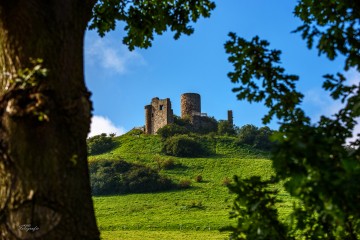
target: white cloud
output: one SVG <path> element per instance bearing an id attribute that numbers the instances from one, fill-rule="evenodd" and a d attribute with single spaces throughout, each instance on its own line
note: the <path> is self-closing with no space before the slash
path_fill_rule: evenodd
<path id="1" fill-rule="evenodd" d="M 124 128 L 123 127 L 115 126 L 111 121 L 111 120 L 106 117 L 100 116 L 96 116 L 96 115 L 92 117 L 91 122 L 91 129 L 89 134 L 88 137 L 90 137 L 104 133 L 111 134 L 109 133 L 114 133 L 117 135 L 121 135 L 125 133 L 126 132 Z"/>
<path id="2" fill-rule="evenodd" d="M 311 89 L 305 93 L 305 97 L 304 102 L 312 105 L 320 109 L 319 113 L 319 116 L 322 115 L 330 116 L 338 112 L 343 106 L 343 104 L 339 101 L 335 101 L 329 96 L 329 92 L 325 91 L 322 89 Z M 344 74 L 346 79 L 347 79 L 346 84 L 351 85 L 360 83 L 360 73 L 355 70 L 357 69 L 351 69 Z"/>
<path id="3" fill-rule="evenodd" d="M 116 73 L 123 74 L 128 72 L 132 68 L 136 66 L 141 66 L 146 64 L 144 58 L 138 52 L 134 51 L 129 51 L 125 46 L 107 39 L 98 38 L 92 40 L 87 47 L 85 52 L 87 61 L 90 65 L 99 65 L 105 69 L 115 71 Z"/>
<path id="4" fill-rule="evenodd" d="M 338 112 L 344 105 L 339 101 L 335 101 L 329 96 L 329 92 L 325 92 L 324 90 L 315 90 L 313 89 L 306 92 L 304 102 L 308 104 L 311 104 L 319 109 L 318 113 L 314 116 L 311 117 L 318 120 L 321 115 L 330 116 Z M 359 85 L 360 83 L 360 74 L 357 70 L 353 68 L 346 72 L 344 75 L 347 80 L 346 83 L 348 85 L 354 85 L 352 84 Z M 346 140 L 348 143 L 358 138 L 357 134 L 360 134 L 360 118 L 356 118 L 357 124 L 353 131 L 353 137 Z"/>

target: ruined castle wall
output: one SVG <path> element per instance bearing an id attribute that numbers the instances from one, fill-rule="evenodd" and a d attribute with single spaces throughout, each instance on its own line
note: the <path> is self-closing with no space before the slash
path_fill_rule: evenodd
<path id="1" fill-rule="evenodd" d="M 201 99 L 199 94 L 195 93 L 185 93 L 181 95 L 181 118 L 190 118 L 190 121 L 195 129 L 199 129 L 201 122 Z"/>
<path id="2" fill-rule="evenodd" d="M 162 127 L 168 124 L 173 123 L 173 111 L 171 108 L 171 103 L 169 98 L 165 99 L 153 98 L 151 104 L 151 131 L 149 131 L 149 134 L 156 134 L 157 131 Z"/>
<path id="3" fill-rule="evenodd" d="M 165 126 L 174 122 L 174 117 L 170 99 L 168 98 L 164 99 L 160 99 L 156 97 L 152 99 L 152 100 L 150 105 L 145 106 L 145 134 L 156 134 L 159 129 Z M 206 114 L 201 113 L 201 99 L 199 94 L 195 93 L 186 93 L 181 95 L 181 118 L 189 118 L 192 125 L 194 131 L 200 131 L 206 129 L 216 129 L 216 121 L 210 118 L 206 117 Z M 233 112 L 229 109 L 227 121 L 231 124 L 233 124 Z"/>
<path id="4" fill-rule="evenodd" d="M 145 108 L 145 134 L 152 134 L 152 105 L 146 105 Z"/>
<path id="5" fill-rule="evenodd" d="M 228 110 L 228 120 L 229 124 L 233 125 L 233 114 L 232 110 Z"/>

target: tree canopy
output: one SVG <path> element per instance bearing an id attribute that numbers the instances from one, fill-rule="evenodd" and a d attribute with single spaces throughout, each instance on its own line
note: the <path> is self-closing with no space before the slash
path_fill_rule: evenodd
<path id="1" fill-rule="evenodd" d="M 244 180 L 237 178 L 230 190 L 238 194 L 234 207 L 234 217 L 238 219 L 238 226 L 226 228 L 232 232 L 233 239 L 301 239 L 301 235 L 307 239 L 358 239 L 360 232 L 360 186 L 354 182 L 360 177 L 360 140 L 358 134 L 355 141 L 349 142 L 360 114 L 359 108 L 360 96 L 360 83 L 347 83 L 343 73 L 324 74 L 323 88 L 329 92 L 334 101 L 339 100 L 344 104 L 334 116 L 322 116 L 315 125 L 300 106 L 304 95 L 296 89 L 296 84 L 301 84 L 298 76 L 285 73 L 285 69 L 281 67 L 280 50 L 269 49 L 269 43 L 257 36 L 249 41 L 230 32 L 230 40 L 224 45 L 234 69 L 228 75 L 231 81 L 241 85 L 233 89 L 237 94 L 239 100 L 245 99 L 250 102 L 262 102 L 269 110 L 262 120 L 265 125 L 275 116 L 280 122 L 280 129 L 272 137 L 276 144 L 272 156 L 275 175 L 271 181 L 254 178 Z M 340 55 L 345 58 L 344 71 L 353 68 L 360 71 L 360 24 L 360 3 L 355 1 L 324 1 L 304 0 L 297 3 L 294 13 L 304 23 L 293 32 L 301 34 L 302 38 L 306 40 L 310 49 L 316 44 L 319 54 L 325 54 L 331 61 Z M 272 183 L 284 181 L 284 185 L 287 192 L 298 200 L 292 215 L 293 224 L 283 225 L 276 216 L 276 210 L 274 206 L 276 199 L 276 192 L 267 190 Z M 346 144 L 350 144 L 352 151 L 347 148 Z"/>
<path id="2" fill-rule="evenodd" d="M 49 0 L 45 1 L 33 0 L 24 0 L 10 1 L 0 0 L 0 146 L 0 199 L 4 200 L 0 204 L 0 239 L 99 239 L 99 233 L 96 222 L 91 195 L 87 157 L 86 138 L 90 128 L 92 102 L 84 81 L 83 63 L 84 35 L 87 28 L 96 29 L 101 36 L 114 29 L 119 20 L 125 24 L 123 42 L 131 49 L 138 47 L 145 48 L 150 47 L 155 35 L 168 31 L 174 32 L 174 39 L 178 38 L 183 34 L 190 35 L 194 30 L 191 24 L 201 17 L 209 17 L 211 11 L 215 8 L 215 4 L 209 0 L 168 0 L 164 1 L 152 0 Z M 36 232 L 22 231 L 19 226 L 30 223 L 30 227 L 37 228 Z M 34 65 L 33 59 L 42 59 L 39 63 Z"/>
<path id="3" fill-rule="evenodd" d="M 151 46 L 151 43 L 154 38 L 154 34 L 161 34 L 168 30 L 174 32 L 174 38 L 178 39 L 182 34 L 189 35 L 193 33 L 195 29 L 188 23 L 195 22 L 201 17 L 210 17 L 210 13 L 215 7 L 215 3 L 209 0 L 179 0 L 175 1 L 141 0 L 135 0 L 131 1 L 127 0 L 100 0 L 95 6 L 93 10 L 93 17 L 89 29 L 97 29 L 100 36 L 104 36 L 105 33 L 115 29 L 117 21 L 125 22 L 124 30 L 126 35 L 123 39 L 123 43 L 128 46 L 131 51 L 135 47 L 147 48 Z"/>

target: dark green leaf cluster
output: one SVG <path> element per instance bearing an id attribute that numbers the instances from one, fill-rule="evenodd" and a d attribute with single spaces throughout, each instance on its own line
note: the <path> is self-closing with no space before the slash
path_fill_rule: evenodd
<path id="1" fill-rule="evenodd" d="M 180 135 L 193 133 L 202 134 L 216 133 L 218 130 L 218 124 L 217 120 L 213 117 L 203 116 L 199 116 L 198 115 L 200 124 L 195 128 L 193 124 L 191 123 L 189 118 L 181 118 L 175 115 L 174 118 L 174 123 L 166 125 L 158 130 L 157 133 L 159 135 L 164 139 L 176 135 Z M 229 126 L 227 129 L 232 135 L 234 132 L 233 125 L 231 131 Z"/>
<path id="2" fill-rule="evenodd" d="M 273 149 L 272 158 L 277 181 L 285 181 L 285 189 L 294 197 L 298 199 L 299 205 L 294 205 L 293 224 L 284 235 L 287 239 L 291 239 L 294 234 L 301 239 L 359 239 L 360 233 L 360 188 L 356 181 L 360 176 L 360 142 L 359 137 L 348 146 L 348 140 L 353 134 L 354 129 L 357 123 L 356 119 L 360 116 L 360 83 L 348 85 L 343 74 L 326 74 L 323 86 L 334 100 L 340 100 L 344 107 L 331 117 L 322 116 L 317 124 L 311 124 L 310 120 L 299 106 L 303 95 L 295 90 L 296 76 L 284 74 L 284 69 L 279 66 L 280 60 L 280 51 L 267 49 L 268 43 L 256 37 L 249 42 L 231 32 L 229 41 L 225 44 L 226 52 L 230 54 L 229 61 L 234 65 L 234 71 L 228 74 L 233 83 L 241 82 L 241 86 L 233 90 L 238 93 L 238 98 L 258 102 L 263 101 L 270 111 L 263 119 L 264 124 L 268 123 L 274 115 L 282 121 L 280 128 L 272 137 L 276 144 Z M 308 42 L 308 47 L 312 47 L 314 39 L 319 38 L 317 46 L 320 54 L 325 53 L 330 60 L 334 59 L 340 53 L 345 56 L 344 71 L 352 67 L 360 71 L 359 53 L 360 39 L 359 40 L 360 6 L 359 1 L 327 1 L 301 0 L 295 10 L 295 14 L 300 17 L 304 24 L 297 29 Z M 256 194 L 257 190 L 249 188 L 244 192 L 239 192 L 235 203 L 245 207 L 248 212 L 252 207 L 243 203 L 247 200 L 247 195 Z M 247 230 L 242 223 L 232 229 L 234 233 L 238 231 L 245 234 Z M 271 204 L 258 212 L 272 212 Z M 259 222 L 251 220 L 252 227 L 262 227 Z M 266 201 L 266 196 L 259 196 L 259 200 Z M 278 226 L 274 221 L 273 226 Z"/>
<path id="3" fill-rule="evenodd" d="M 234 184 L 229 184 L 228 187 L 231 192 L 237 195 L 230 217 L 237 220 L 237 226 L 230 226 L 222 229 L 222 231 L 231 231 L 231 239 L 238 240 L 253 239 L 251 240 L 284 239 L 292 239 L 287 237 L 287 230 L 285 225 L 278 220 L 278 213 L 275 205 L 278 201 L 276 198 L 277 190 L 271 190 L 269 185 L 275 182 L 274 180 L 263 181 L 260 177 L 253 177 L 249 179 L 240 179 L 235 176 L 234 179 Z"/>
<path id="4" fill-rule="evenodd" d="M 281 52 L 278 50 L 267 50 L 269 44 L 266 40 L 261 40 L 256 36 L 250 42 L 243 38 L 237 37 L 235 33 L 229 33 L 230 40 L 225 45 L 226 52 L 230 55 L 228 58 L 229 62 L 233 64 L 234 71 L 227 74 L 233 83 L 241 83 L 241 86 L 233 89 L 234 92 L 238 92 L 237 96 L 239 100 L 246 100 L 250 102 L 259 102 L 263 101 L 265 106 L 269 108 L 269 113 L 263 119 L 264 124 L 269 123 L 274 115 L 279 119 L 283 119 L 285 122 L 303 120 L 303 111 L 296 106 L 301 102 L 303 95 L 295 90 L 295 83 L 298 79 L 298 76 L 284 74 L 285 70 L 279 66 L 280 62 L 280 56 Z"/>
<path id="5" fill-rule="evenodd" d="M 100 0 L 95 6 L 93 12 L 93 18 L 89 29 L 97 29 L 100 35 L 104 36 L 105 33 L 115 29 L 117 21 L 125 22 L 124 29 L 127 35 L 123 39 L 123 43 L 127 45 L 132 50 L 136 47 L 146 48 L 150 47 L 154 38 L 154 34 L 160 35 L 169 30 L 175 33 L 174 38 L 178 39 L 182 34 L 189 35 L 195 31 L 188 23 L 195 22 L 201 17 L 210 17 L 210 13 L 215 7 L 215 3 L 208 0 L 131 0 Z"/>
<path id="6" fill-rule="evenodd" d="M 295 32 L 302 32 L 302 38 L 306 40 L 309 48 L 312 48 L 314 41 L 318 40 L 316 47 L 320 54 L 326 54 L 329 59 L 333 60 L 339 53 L 346 57 L 345 64 L 345 69 L 347 70 L 351 67 L 356 67 L 360 72 L 360 21 L 360 5 L 358 1 L 352 0 L 324 0 L 320 1 L 312 0 L 301 0 L 295 8 L 295 15 L 299 17 L 303 22 L 304 24 L 296 29 Z"/>
<path id="7" fill-rule="evenodd" d="M 110 150 L 116 146 L 116 142 L 114 140 L 114 135 L 107 136 L 107 134 L 103 133 L 104 134 L 97 135 L 87 139 L 87 146 L 88 154 L 91 155 L 95 155 L 99 154 L 104 153 Z"/>
<path id="8" fill-rule="evenodd" d="M 200 116 L 200 125 L 197 129 L 193 129 L 193 131 L 197 133 L 202 134 L 216 133 L 218 130 L 219 124 L 217 120 L 213 117 L 205 116 Z"/>
<path id="9" fill-rule="evenodd" d="M 11 80 L 10 78 L 10 83 L 15 85 L 14 86 L 14 87 L 25 90 L 25 89 L 30 88 L 38 87 L 43 79 L 48 75 L 48 71 L 47 69 L 43 67 L 43 60 L 41 59 L 30 59 L 30 61 L 31 67 L 29 68 L 20 69 L 16 75 Z"/>
<path id="10" fill-rule="evenodd" d="M 301 200 L 301 205 L 295 207 L 293 215 L 297 230 L 301 230 L 303 234 L 314 239 L 358 239 L 357 236 L 360 232 L 360 213 L 358 210 L 360 207 L 360 188 L 355 179 L 359 179 L 360 175 L 360 160 L 358 150 L 350 151 L 342 145 L 341 139 L 346 136 L 341 136 L 347 129 L 339 125 L 334 127 L 329 119 L 329 125 L 316 126 L 287 126 L 286 133 L 280 133 L 277 139 L 279 144 L 277 144 L 274 152 L 273 165 L 278 178 L 286 180 L 285 189 L 293 196 Z"/>
<path id="11" fill-rule="evenodd" d="M 238 138 L 239 136 L 238 143 L 241 144 L 246 144 L 259 149 L 267 151 L 271 150 L 273 148 L 274 144 L 270 139 L 274 132 L 273 130 L 272 130 L 268 127 L 267 126 L 259 128 L 253 125 L 249 124 L 242 126 L 238 131 Z"/>
<path id="12" fill-rule="evenodd" d="M 191 132 L 189 130 L 187 127 L 178 125 L 179 124 L 169 124 L 161 128 L 156 133 L 164 139 L 171 137 L 175 135 L 187 134 Z"/>
<path id="13" fill-rule="evenodd" d="M 93 195 L 106 195 L 115 194 L 138 193 L 153 192 L 169 190 L 177 187 L 170 179 L 160 176 L 158 172 L 152 169 L 142 165 L 129 163 L 123 160 L 97 160 L 89 163 L 90 176 L 92 192 Z"/>
<path id="14" fill-rule="evenodd" d="M 233 124 L 231 124 L 227 121 L 225 120 L 221 120 L 223 121 L 219 121 L 218 124 L 217 131 L 219 135 L 235 135 L 236 133 L 235 129 Z"/>
<path id="15" fill-rule="evenodd" d="M 201 144 L 197 139 L 186 135 L 176 135 L 166 139 L 164 142 L 163 148 L 163 152 L 167 155 L 181 157 L 197 157 L 206 156 L 210 154 L 208 149 Z"/>

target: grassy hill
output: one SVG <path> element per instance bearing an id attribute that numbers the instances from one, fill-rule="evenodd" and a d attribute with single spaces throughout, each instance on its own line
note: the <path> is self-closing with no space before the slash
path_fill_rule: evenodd
<path id="1" fill-rule="evenodd" d="M 207 142 L 215 153 L 212 157 L 200 158 L 180 158 L 161 155 L 162 142 L 159 136 L 126 134 L 116 138 L 117 147 L 107 153 L 89 157 L 89 161 L 104 159 L 124 159 L 129 162 L 141 163 L 156 169 L 159 161 L 170 160 L 176 162 L 176 167 L 169 170 L 162 169 L 160 173 L 169 177 L 176 182 L 183 180 L 190 180 L 192 188 L 182 190 L 176 190 L 167 192 L 96 197 L 93 198 L 95 206 L 96 215 L 102 238 L 109 239 L 133 240 L 138 239 L 182 240 L 225 239 L 228 235 L 217 230 L 222 227 L 235 222 L 228 218 L 234 196 L 230 194 L 227 188 L 224 184 L 235 175 L 246 177 L 257 175 L 267 178 L 272 174 L 271 163 L 268 159 L 266 153 L 247 147 L 236 146 L 234 137 L 208 137 Z M 284 220 L 291 209 L 292 203 L 286 193 L 282 191 L 280 186 L 273 186 L 281 190 L 279 195 L 283 202 L 279 204 L 280 215 Z M 199 176 L 203 177 L 201 183 L 194 180 Z"/>

